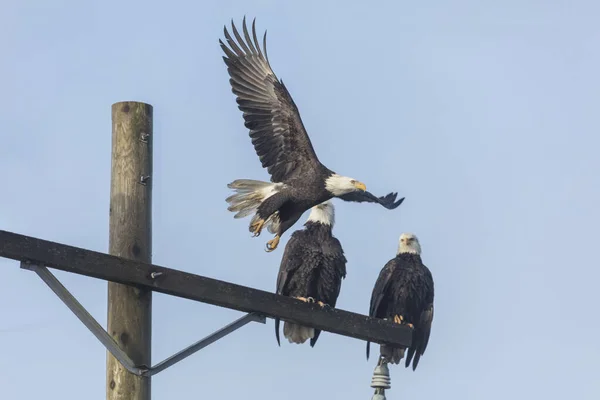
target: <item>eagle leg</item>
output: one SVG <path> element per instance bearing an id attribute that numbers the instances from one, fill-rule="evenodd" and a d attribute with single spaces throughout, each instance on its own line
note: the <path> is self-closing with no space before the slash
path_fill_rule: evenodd
<path id="1" fill-rule="evenodd" d="M 414 325 L 411 323 L 406 322 L 404 321 L 404 317 L 401 315 L 395 315 L 394 318 L 394 323 L 401 324 L 408 326 L 409 328 L 414 329 Z"/>
<path id="2" fill-rule="evenodd" d="M 276 249 L 279 243 L 280 239 L 279 235 L 276 235 L 273 239 L 267 242 L 266 246 L 266 250 L 267 252 L 271 252 Z"/>
<path id="3" fill-rule="evenodd" d="M 295 299 L 305 302 L 309 302 L 309 300 L 307 298 L 303 297 L 294 297 Z"/>
<path id="4" fill-rule="evenodd" d="M 331 309 L 332 307 L 328 304 L 324 303 L 320 301 L 317 301 L 317 304 L 322 308 L 327 309 Z"/>
<path id="5" fill-rule="evenodd" d="M 296 299 L 305 302 L 310 303 L 314 303 L 316 302 L 314 298 L 312 297 L 293 297 Z"/>
<path id="6" fill-rule="evenodd" d="M 257 221 L 253 222 L 250 226 L 250 230 L 253 234 L 253 237 L 255 237 L 259 236 L 265 223 L 265 220 L 263 219 L 258 219 Z"/>

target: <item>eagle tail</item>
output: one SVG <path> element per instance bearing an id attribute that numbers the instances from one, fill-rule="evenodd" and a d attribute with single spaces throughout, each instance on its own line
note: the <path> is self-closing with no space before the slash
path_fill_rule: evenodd
<path id="1" fill-rule="evenodd" d="M 232 189 L 236 192 L 227 198 L 225 202 L 229 203 L 228 210 L 235 213 L 234 218 L 242 218 L 252 214 L 255 214 L 258 208 L 264 200 L 279 192 L 283 188 L 283 183 L 275 183 L 246 179 L 239 179 L 228 184 L 228 188 Z M 274 213 L 267 219 L 266 224 L 267 229 L 272 233 L 276 233 L 280 221 L 278 213 Z"/>
<path id="2" fill-rule="evenodd" d="M 405 350 L 404 348 L 393 347 L 385 345 L 380 345 L 380 352 L 381 356 L 385 357 L 388 362 L 395 364 L 399 364 L 400 360 L 404 358 Z"/>
<path id="3" fill-rule="evenodd" d="M 315 333 L 313 328 L 301 326 L 299 325 L 287 322 L 284 322 L 283 332 L 285 338 L 287 338 L 290 343 L 302 344 L 308 340 L 313 338 Z"/>

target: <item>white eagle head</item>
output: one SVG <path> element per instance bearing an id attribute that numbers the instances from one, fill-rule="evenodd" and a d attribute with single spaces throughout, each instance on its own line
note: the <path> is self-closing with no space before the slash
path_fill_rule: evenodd
<path id="1" fill-rule="evenodd" d="M 312 208 L 307 221 L 318 223 L 326 225 L 333 226 L 335 222 L 335 213 L 333 204 L 329 200 L 312 207 Z"/>
<path id="2" fill-rule="evenodd" d="M 359 191 L 366 191 L 366 186 L 364 183 L 360 182 L 353 178 L 342 176 L 334 173 L 325 180 L 325 189 L 335 196 L 341 196 L 352 192 Z"/>
<path id="3" fill-rule="evenodd" d="M 402 233 L 400 236 L 398 250 L 397 254 L 407 253 L 421 255 L 421 248 L 420 243 L 416 235 L 409 233 Z"/>

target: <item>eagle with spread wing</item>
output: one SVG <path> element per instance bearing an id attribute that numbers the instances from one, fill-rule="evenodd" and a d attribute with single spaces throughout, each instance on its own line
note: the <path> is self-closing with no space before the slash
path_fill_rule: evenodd
<path id="1" fill-rule="evenodd" d="M 286 87 L 273 71 L 267 57 L 265 31 L 262 50 L 256 34 L 255 20 L 252 24 L 252 37 L 249 32 L 244 18 L 241 35 L 232 21 L 233 38 L 225 26 L 224 33 L 227 44 L 219 40 L 222 49 L 225 54 L 224 59 L 239 109 L 243 112 L 244 124 L 249 130 L 251 141 L 262 165 L 271 176 L 271 182 L 246 179 L 237 179 L 227 186 L 236 192 L 228 197 L 229 210 L 236 213 L 235 218 L 253 215 L 248 229 L 257 237 L 265 227 L 276 236 L 267 242 L 267 251 L 272 251 L 277 247 L 284 232 L 294 225 L 305 211 L 334 197 L 347 201 L 378 203 L 390 210 L 399 206 L 405 198 L 395 202 L 397 193 L 391 193 L 386 196 L 377 197 L 366 191 L 365 184 L 353 178 L 341 175 L 329 169 L 319 161 L 302 121 L 298 109 Z"/>

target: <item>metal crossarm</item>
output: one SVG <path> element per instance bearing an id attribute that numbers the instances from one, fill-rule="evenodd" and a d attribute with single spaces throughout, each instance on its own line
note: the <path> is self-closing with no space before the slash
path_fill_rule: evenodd
<path id="1" fill-rule="evenodd" d="M 410 347 L 413 331 L 407 326 L 338 309 L 324 309 L 315 304 L 310 304 L 285 296 L 160 266 L 131 260 L 106 254 L 0 230 L 0 256 L 60 270 L 137 287 L 149 289 L 153 291 L 249 313 L 253 313 L 359 339 L 392 346 Z"/>
<path id="2" fill-rule="evenodd" d="M 116 342 L 106 331 L 47 268 L 26 262 L 21 262 L 21 268 L 35 272 L 77 317 L 94 335 L 116 359 L 131 373 L 140 376 L 152 376 L 164 370 L 188 357 L 207 346 L 251 322 L 266 323 L 266 317 L 254 313 L 249 313 L 226 326 L 202 339 L 152 367 L 142 366 L 136 366 L 131 359 L 119 346 Z"/>
<path id="3" fill-rule="evenodd" d="M 138 262 L 118 257 L 0 230 L 0 256 L 20 261 L 21 268 L 35 272 L 95 336 L 125 369 L 136 376 L 150 377 L 166 369 L 238 329 L 251 322 L 266 323 L 266 317 L 276 318 L 376 343 L 407 347 L 411 344 L 412 330 L 385 320 L 373 318 L 337 309 L 323 309 L 288 297 L 155 265 Z M 87 311 L 47 268 L 56 269 L 137 287 L 143 287 L 154 291 L 241 311 L 248 314 L 153 366 L 136 365 L 128 355 L 108 333 Z M 384 389 L 389 388 L 389 373 L 385 365 L 377 365 L 372 384 L 376 391 L 374 399 L 385 399 Z"/>

